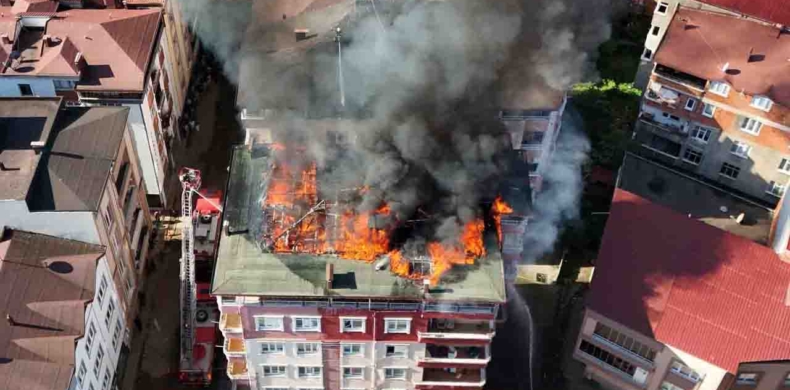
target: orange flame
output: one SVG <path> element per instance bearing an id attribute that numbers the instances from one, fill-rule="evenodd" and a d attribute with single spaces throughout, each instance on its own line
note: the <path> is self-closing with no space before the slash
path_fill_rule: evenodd
<path id="1" fill-rule="evenodd" d="M 503 237 L 501 223 L 502 216 L 504 215 L 513 214 L 513 209 L 503 200 L 501 196 L 497 196 L 492 206 L 491 212 L 496 225 L 497 234 L 498 242 L 501 248 Z"/>

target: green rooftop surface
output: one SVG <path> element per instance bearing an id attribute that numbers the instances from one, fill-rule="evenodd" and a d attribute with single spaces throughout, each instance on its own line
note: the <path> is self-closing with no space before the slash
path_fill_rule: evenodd
<path id="1" fill-rule="evenodd" d="M 373 263 L 343 259 L 332 256 L 319 256 L 304 254 L 278 254 L 264 252 L 258 245 L 254 226 L 260 226 L 259 199 L 265 188 L 266 177 L 271 167 L 270 151 L 262 146 L 250 150 L 245 147 L 234 150 L 225 202 L 225 221 L 227 228 L 222 230 L 212 285 L 212 295 L 274 296 L 279 297 L 349 297 L 395 299 L 416 299 L 493 302 L 504 302 L 506 298 L 502 260 L 496 245 L 495 235 L 487 235 L 488 256 L 478 259 L 472 266 L 455 266 L 443 275 L 437 286 L 430 287 L 428 294 L 423 294 L 421 282 L 399 277 L 393 274 L 388 269 L 377 271 Z M 332 289 L 326 289 L 326 264 L 334 264 L 334 280 Z"/>

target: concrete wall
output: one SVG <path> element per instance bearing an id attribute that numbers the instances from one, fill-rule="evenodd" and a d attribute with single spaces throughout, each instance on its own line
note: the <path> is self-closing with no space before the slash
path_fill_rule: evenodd
<path id="1" fill-rule="evenodd" d="M 28 231 L 50 235 L 63 238 L 78 240 L 93 244 L 102 244 L 94 218 L 94 212 L 30 212 L 25 201 L 9 200 L 2 200 L 0 204 L 0 225 Z"/>
<path id="2" fill-rule="evenodd" d="M 17 97 L 22 96 L 19 89 L 19 84 L 26 84 L 30 85 L 34 96 L 48 97 L 52 97 L 56 96 L 53 79 L 40 77 L 0 77 L 0 96 L 5 97 Z"/>
<path id="3" fill-rule="evenodd" d="M 738 368 L 738 373 L 757 373 L 757 385 L 747 384 L 738 384 L 735 380 L 728 390 L 779 390 L 790 389 L 790 384 L 786 384 L 785 380 L 790 371 L 790 362 L 786 361 L 776 361 L 772 362 L 761 362 L 741 363 Z"/>
<path id="4" fill-rule="evenodd" d="M 113 280 L 107 259 L 102 256 L 97 265 L 95 283 L 95 294 L 92 302 L 87 305 L 85 316 L 85 328 L 86 336 L 91 325 L 96 331 L 90 350 L 86 348 L 86 337 L 79 338 L 75 350 L 75 373 L 83 362 L 88 369 L 81 389 L 88 389 L 92 384 L 94 389 L 101 390 L 108 389 L 103 386 L 105 376 L 109 376 L 108 383 L 112 384 L 123 340 L 124 329 L 122 324 L 126 322 L 123 312 L 118 305 L 119 299 L 116 287 Z M 108 309 L 111 301 L 115 301 L 115 310 L 107 320 Z M 107 282 L 102 300 L 99 296 L 103 280 Z M 101 347 L 104 353 L 102 359 L 98 360 L 98 351 Z M 98 375 L 94 371 L 98 361 Z"/>

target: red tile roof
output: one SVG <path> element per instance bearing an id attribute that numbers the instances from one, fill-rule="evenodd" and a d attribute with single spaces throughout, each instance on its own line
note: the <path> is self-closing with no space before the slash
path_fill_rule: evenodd
<path id="1" fill-rule="evenodd" d="M 728 82 L 737 93 L 742 91 L 749 95 L 766 95 L 776 102 L 790 106 L 790 39 L 789 33 L 780 33 L 780 29 L 750 20 L 706 12 L 680 8 L 674 17 L 655 58 L 656 62 L 707 80 Z M 725 64 L 729 64 L 726 72 L 722 70 Z"/>
<path id="2" fill-rule="evenodd" d="M 786 25 L 790 25 L 790 8 L 786 0 L 698 0 L 704 3 L 731 10 L 767 21 Z"/>
<path id="3" fill-rule="evenodd" d="M 40 50 L 27 50 L 22 52 L 26 56 L 30 54 L 36 56 L 35 52 L 44 52 L 39 58 L 34 58 L 18 66 L 10 66 L 0 76 L 5 75 L 72 77 L 76 75 L 74 62 L 77 52 L 82 53 L 82 62 L 78 90 L 96 90 L 130 92 L 143 91 L 145 72 L 155 46 L 161 19 L 161 8 L 136 10 L 124 9 L 75 9 L 56 13 L 47 24 L 45 34 L 58 39 L 60 43 L 46 44 L 43 40 L 43 34 L 31 47 L 44 47 Z M 0 31 L 4 31 L 12 36 L 16 16 L 9 12 L 9 7 L 0 7 Z M 0 62 L 5 61 L 11 51 L 11 45 L 0 41 Z"/>
<path id="4" fill-rule="evenodd" d="M 587 304 L 589 308 L 634 330 L 700 358 L 734 373 L 740 361 L 790 359 L 790 308 L 784 304 L 790 283 L 790 264 L 785 263 L 770 249 L 685 216 L 626 191 L 617 189 L 596 265 L 596 270 Z"/>

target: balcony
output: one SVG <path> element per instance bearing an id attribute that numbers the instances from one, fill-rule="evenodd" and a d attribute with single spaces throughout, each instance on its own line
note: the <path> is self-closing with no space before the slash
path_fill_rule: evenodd
<path id="1" fill-rule="evenodd" d="M 704 91 L 707 81 L 707 80 L 688 74 L 657 63 L 654 73 L 659 76 L 666 79 L 690 88 L 700 91 Z"/>
<path id="2" fill-rule="evenodd" d="M 479 388 L 484 386 L 486 382 L 484 369 L 457 369 L 447 368 L 443 369 L 435 368 L 425 368 L 422 380 L 415 383 L 416 388 L 443 387 L 462 387 Z"/>
<path id="3" fill-rule="evenodd" d="M 490 360 L 485 347 L 473 346 L 462 346 L 458 347 L 438 345 L 428 345 L 426 348 L 425 357 L 418 358 L 418 366 L 423 367 L 429 367 L 442 368 L 447 367 L 484 368 Z"/>
<path id="4" fill-rule="evenodd" d="M 495 333 L 491 326 L 490 321 L 486 320 L 478 321 L 473 321 L 441 319 L 430 319 L 427 332 L 418 332 L 419 340 L 440 340 L 444 339 L 449 340 L 473 340 L 490 341 L 493 337 Z"/>
<path id="5" fill-rule="evenodd" d="M 235 380 L 248 378 L 248 372 L 246 363 L 246 359 L 233 359 L 228 362 L 227 371 L 228 377 Z"/>
<path id="6" fill-rule="evenodd" d="M 654 114 L 646 112 L 642 112 L 639 117 L 639 121 L 652 132 L 657 133 L 664 134 L 668 133 L 680 137 L 688 137 L 688 129 L 682 126 L 678 126 L 660 122 L 655 118 Z"/>
<path id="7" fill-rule="evenodd" d="M 225 339 L 225 343 L 223 348 L 226 355 L 232 356 L 235 355 L 244 355 L 246 351 L 244 340 L 240 338 L 230 337 Z"/>
<path id="8" fill-rule="evenodd" d="M 241 315 L 238 313 L 222 313 L 219 326 L 222 332 L 233 333 L 238 333 L 242 332 L 242 324 Z"/>

